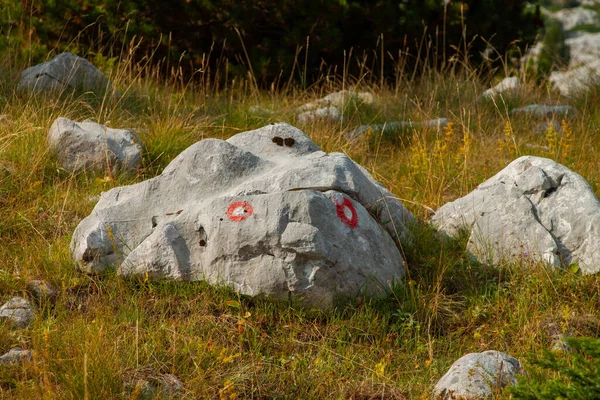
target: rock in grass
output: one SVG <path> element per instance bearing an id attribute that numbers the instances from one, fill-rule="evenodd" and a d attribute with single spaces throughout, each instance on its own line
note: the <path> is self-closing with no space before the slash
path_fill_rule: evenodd
<path id="1" fill-rule="evenodd" d="M 20 297 L 14 297 L 0 307 L 0 320 L 5 320 L 9 321 L 11 325 L 17 328 L 24 328 L 30 325 L 33 321 L 35 316 L 31 304 L 27 299 Z"/>
<path id="2" fill-rule="evenodd" d="M 600 22 L 597 11 L 581 7 L 577 7 L 573 8 L 568 8 L 560 10 L 551 14 L 551 18 L 558 20 L 562 25 L 564 30 L 567 31 L 571 30 L 579 26 L 586 25 L 596 25 Z"/>
<path id="3" fill-rule="evenodd" d="M 94 92 L 98 94 L 102 94 L 113 91 L 111 84 L 104 74 L 100 71 L 90 62 L 69 52 L 65 52 L 58 55 L 49 61 L 35 66 L 30 67 L 23 71 L 21 75 L 21 80 L 19 84 L 19 89 L 35 92 L 63 92 L 67 91 L 88 92 Z"/>
<path id="4" fill-rule="evenodd" d="M 118 170 L 133 173 L 141 163 L 142 158 L 140 141 L 131 130 L 109 128 L 103 125 L 87 120 L 79 123 L 62 117 L 56 119 L 49 131 L 47 141 L 52 151 L 56 153 L 60 165 L 69 172 L 78 172 L 82 170 L 103 171 L 113 171 Z"/>
<path id="5" fill-rule="evenodd" d="M 600 203 L 587 183 L 580 175 L 549 159 L 530 156 L 525 156 L 514 161 L 496 175 L 480 185 L 477 189 L 465 196 L 441 207 L 432 218 L 433 223 L 450 236 L 457 236 L 464 229 L 470 236 L 467 248 L 481 262 L 495 264 L 504 259 L 515 261 L 527 259 L 542 260 L 553 266 L 568 266 L 587 274 L 600 272 Z"/>
<path id="6" fill-rule="evenodd" d="M 379 135 L 390 135 L 398 133 L 406 129 L 412 129 L 431 128 L 439 130 L 443 130 L 447 126 L 450 121 L 446 118 L 439 118 L 435 119 L 418 122 L 406 121 L 394 121 L 382 124 L 362 125 L 349 132 L 346 136 L 350 140 L 362 138 L 368 131 Z"/>
<path id="7" fill-rule="evenodd" d="M 495 86 L 491 88 L 486 90 L 482 95 L 482 97 L 487 98 L 493 98 L 501 94 L 513 93 L 520 88 L 521 84 L 519 77 L 505 77 L 500 83 Z"/>
<path id="8" fill-rule="evenodd" d="M 58 293 L 52 284 L 46 281 L 42 280 L 31 280 L 27 286 L 28 290 L 36 301 L 40 303 L 47 301 L 53 301 Z"/>
<path id="9" fill-rule="evenodd" d="M 335 122 L 343 121 L 343 116 L 340 110 L 333 106 L 328 106 L 330 107 L 319 108 L 315 110 L 311 110 L 300 113 L 297 118 L 297 122 L 300 124 L 304 124 L 312 122 L 319 120 Z"/>
<path id="10" fill-rule="evenodd" d="M 550 105 L 544 105 L 532 104 L 527 106 L 513 109 L 510 111 L 510 115 L 521 115 L 530 116 L 538 118 L 567 118 L 574 117 L 577 115 L 577 111 L 574 106 L 562 105 L 558 105 L 554 106 Z"/>
<path id="11" fill-rule="evenodd" d="M 315 101 L 305 104 L 297 109 L 299 113 L 307 111 L 315 110 L 321 108 L 334 107 L 338 109 L 342 109 L 350 103 L 354 103 L 358 105 L 365 104 L 369 105 L 374 103 L 375 99 L 371 93 L 367 92 L 356 92 L 348 90 L 343 90 L 337 92 L 331 93 L 324 97 Z"/>
<path id="12" fill-rule="evenodd" d="M 158 398 L 165 399 L 174 399 L 182 397 L 184 386 L 178 377 L 172 374 L 164 373 L 159 373 L 151 369 L 131 371 L 123 375 L 123 383 L 126 397 L 138 399 L 154 399 Z"/>
<path id="13" fill-rule="evenodd" d="M 310 304 L 326 307 L 332 305 L 336 296 L 354 296 L 362 292 L 373 295 L 385 294 L 391 283 L 400 281 L 404 272 L 404 261 L 393 239 L 404 239 L 410 237 L 406 225 L 414 218 L 395 197 L 363 169 L 344 154 L 323 152 L 303 131 L 286 124 L 273 124 L 257 130 L 241 133 L 227 140 L 208 139 L 195 143 L 172 161 L 159 176 L 135 185 L 116 188 L 102 194 L 91 215 L 82 221 L 74 232 L 71 247 L 73 257 L 81 269 L 88 272 L 100 272 L 109 266 L 117 268 L 120 275 L 181 280 L 206 280 L 212 284 L 229 286 L 243 294 L 254 296 L 262 294 L 283 299 L 295 294 Z"/>
<path id="14" fill-rule="evenodd" d="M 564 96 L 571 96 L 585 93 L 591 88 L 597 86 L 600 81 L 600 60 L 598 60 L 564 71 L 553 71 L 548 78 L 549 82 Z"/>
<path id="15" fill-rule="evenodd" d="M 490 350 L 480 353 L 470 353 L 457 360 L 435 386 L 434 391 L 434 400 L 446 400 L 461 399 L 465 400 L 490 399 L 496 391 L 508 385 L 516 384 L 516 375 L 521 373 L 521 364 L 517 359 L 499 351 Z"/>
<path id="16" fill-rule="evenodd" d="M 17 365 L 30 362 L 33 360 L 32 350 L 23 350 L 19 347 L 15 347 L 10 350 L 6 353 L 0 357 L 0 365 Z"/>

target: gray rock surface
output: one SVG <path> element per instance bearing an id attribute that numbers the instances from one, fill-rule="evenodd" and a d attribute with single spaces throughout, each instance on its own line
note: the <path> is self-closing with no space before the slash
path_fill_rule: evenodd
<path id="1" fill-rule="evenodd" d="M 122 379 L 126 397 L 134 398 L 139 400 L 146 399 L 171 399 L 180 398 L 183 394 L 184 386 L 178 377 L 172 374 L 164 373 L 159 373 L 151 369 L 127 372 Z"/>
<path id="2" fill-rule="evenodd" d="M 75 90 L 83 92 L 94 92 L 100 94 L 107 92 L 111 93 L 113 89 L 111 84 L 103 73 L 96 68 L 92 63 L 71 53 L 66 52 L 58 55 L 49 61 L 41 64 L 30 67 L 23 71 L 21 75 L 21 80 L 19 84 L 19 89 L 37 92 L 61 92 L 71 90 Z"/>
<path id="3" fill-rule="evenodd" d="M 377 134 L 384 134 L 384 135 L 397 133 L 405 129 L 410 129 L 433 128 L 438 130 L 442 130 L 447 126 L 450 121 L 446 118 L 437 118 L 439 119 L 428 120 L 419 122 L 405 121 L 394 121 L 383 124 L 362 125 L 351 131 L 345 136 L 349 139 L 357 139 L 363 137 L 366 133 L 370 131 Z"/>
<path id="4" fill-rule="evenodd" d="M 508 94 L 516 92 L 520 88 L 521 84 L 519 77 L 506 77 L 499 83 L 495 86 L 491 88 L 486 90 L 482 95 L 482 97 L 487 98 L 494 98 L 498 95 L 503 94 Z"/>
<path id="5" fill-rule="evenodd" d="M 20 297 L 14 297 L 0 307 L 0 320 L 8 320 L 13 327 L 20 328 L 24 328 L 30 325 L 33 321 L 35 316 L 31 304 L 27 299 Z"/>
<path id="6" fill-rule="evenodd" d="M 532 104 L 530 105 L 510 110 L 510 115 L 521 115 L 530 116 L 538 118 L 568 118 L 577 116 L 577 111 L 574 106 L 562 105 L 544 105 Z"/>
<path id="7" fill-rule="evenodd" d="M 343 121 L 343 116 L 341 111 L 337 108 L 333 106 L 327 106 L 329 107 L 319 108 L 315 110 L 311 110 L 300 113 L 297 117 L 297 122 L 300 124 L 304 124 L 316 121 L 317 120 L 325 120 L 335 122 Z"/>
<path id="8" fill-rule="evenodd" d="M 577 7 L 573 8 L 568 8 L 560 10 L 550 14 L 551 18 L 555 19 L 561 22 L 565 31 L 569 31 L 581 25 L 597 25 L 600 21 L 598 14 L 595 10 L 588 9 L 583 7 Z"/>
<path id="9" fill-rule="evenodd" d="M 38 303 L 46 301 L 51 301 L 55 299 L 57 292 L 53 285 L 46 281 L 42 280 L 31 280 L 27 286 L 28 290 L 34 298 Z"/>
<path id="10" fill-rule="evenodd" d="M 508 385 L 516 384 L 515 376 L 521 373 L 521 364 L 517 359 L 499 351 L 490 350 L 480 353 L 470 353 L 457 360 L 435 386 L 434 391 L 434 400 L 447 400 L 460 399 L 464 400 L 491 399 L 496 391 Z"/>
<path id="11" fill-rule="evenodd" d="M 81 269 L 88 272 L 100 272 L 110 265 L 118 269 L 118 273 L 125 276 L 136 275 L 179 280 L 205 280 L 213 284 L 230 286 L 241 293 L 254 296 L 261 294 L 287 299 L 289 295 L 297 295 L 309 303 L 329 307 L 337 295 L 356 295 L 362 290 L 369 294 L 383 294 L 391 282 L 401 280 L 404 270 L 404 261 L 393 239 L 409 240 L 410 235 L 405 225 L 413 221 L 413 217 L 396 198 L 362 168 L 343 154 L 324 152 L 301 131 L 287 124 L 273 124 L 257 130 L 241 133 L 226 141 L 207 139 L 192 145 L 172 161 L 159 176 L 135 185 L 116 188 L 102 194 L 91 215 L 82 221 L 74 232 L 71 247 L 72 255 Z"/>
<path id="12" fill-rule="evenodd" d="M 496 175 L 483 183 L 475 190 L 467 195 L 441 207 L 432 218 L 432 222 L 441 230 L 451 236 L 456 236 L 464 229 L 471 233 L 467 248 L 481 262 L 495 264 L 504 258 L 542 260 L 554 266 L 567 266 L 573 263 L 578 264 L 581 272 L 588 274 L 600 271 L 600 203 L 587 183 L 580 175 L 549 159 L 530 156 L 524 156 L 514 161 Z"/>
<path id="13" fill-rule="evenodd" d="M 17 365 L 25 363 L 32 362 L 33 360 L 33 355 L 31 350 L 23 350 L 19 347 L 15 347 L 10 350 L 6 353 L 0 357 L 0 365 Z"/>
<path id="14" fill-rule="evenodd" d="M 338 109 L 342 109 L 351 102 L 358 104 L 373 104 L 375 100 L 374 96 L 368 92 L 358 92 L 347 90 L 337 91 L 322 98 L 306 104 L 298 108 L 298 113 L 314 110 L 321 108 L 334 107 Z"/>
<path id="15" fill-rule="evenodd" d="M 102 125 L 88 120 L 81 122 L 76 122 L 62 117 L 56 119 L 49 131 L 47 141 L 51 150 L 56 153 L 59 162 L 63 168 L 70 172 L 77 172 L 85 169 L 98 171 L 117 170 L 129 172 L 135 172 L 142 160 L 141 149 L 141 142 L 131 130 L 109 128 Z"/>
<path id="16" fill-rule="evenodd" d="M 588 63 L 576 68 L 571 69 L 564 71 L 553 71 L 550 75 L 548 79 L 555 89 L 559 91 L 561 95 L 566 96 L 576 95 L 588 91 L 590 87 L 592 87 L 600 83 L 600 60 Z"/>
<path id="17" fill-rule="evenodd" d="M 557 121 L 553 120 L 548 120 L 550 121 L 545 121 L 540 123 L 534 128 L 534 132 L 541 134 L 539 135 L 543 135 L 547 134 L 550 129 L 554 130 L 557 134 L 564 134 L 563 129 L 561 124 Z"/>

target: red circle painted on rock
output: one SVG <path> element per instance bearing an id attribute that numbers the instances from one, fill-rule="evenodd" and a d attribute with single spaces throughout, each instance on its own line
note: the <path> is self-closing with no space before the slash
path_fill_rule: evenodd
<path id="1" fill-rule="evenodd" d="M 236 222 L 240 222 L 246 219 L 253 214 L 253 208 L 251 204 L 247 202 L 243 201 L 244 202 L 235 202 L 229 205 L 228 210 L 227 208 L 226 214 L 230 220 Z"/>
<path id="2" fill-rule="evenodd" d="M 346 225 L 352 229 L 356 227 L 358 223 L 358 216 L 356 211 L 352 203 L 349 199 L 344 197 L 342 201 L 336 201 L 336 208 L 337 214 L 341 221 Z M 351 214 L 351 218 L 347 217 L 346 210 L 349 210 Z"/>

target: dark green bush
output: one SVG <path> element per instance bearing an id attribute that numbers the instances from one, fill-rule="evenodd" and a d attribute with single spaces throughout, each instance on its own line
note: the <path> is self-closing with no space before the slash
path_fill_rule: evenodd
<path id="1" fill-rule="evenodd" d="M 303 2 L 288 0 L 176 0 L 167 2 L 142 0 L 6 0 L 21 7 L 21 23 L 36 40 L 50 48 L 73 49 L 81 53 L 102 48 L 106 56 L 119 56 L 122 48 L 128 49 L 132 38 L 144 38 L 139 57 L 155 52 L 154 61 L 162 61 L 168 72 L 167 60 L 176 65 L 182 60 L 182 66 L 189 71 L 205 65 L 202 58 L 210 53 L 212 72 L 227 58 L 234 70 L 247 71 L 249 61 L 256 76 L 266 84 L 278 78 L 285 82 L 293 70 L 296 78 L 306 75 L 309 80 L 321 75 L 325 67 L 338 66 L 338 74 L 351 48 L 354 55 L 368 55 L 371 61 L 368 66 L 380 71 L 382 49 L 384 54 L 384 74 L 391 75 L 396 70 L 392 58 L 399 59 L 398 52 L 406 49 L 412 53 L 407 63 L 415 65 L 417 55 L 433 63 L 467 48 L 474 56 L 473 61 L 478 62 L 479 53 L 488 45 L 480 38 L 485 38 L 502 54 L 515 44 L 521 48 L 533 41 L 539 25 L 539 10 L 523 0 L 509 0 L 501 2 L 490 0 L 451 1 L 445 6 L 443 0 L 319 0 Z M 354 73 L 360 67 L 353 62 L 348 64 Z"/>
<path id="2" fill-rule="evenodd" d="M 600 339 L 594 338 L 571 338 L 566 341 L 573 351 L 572 355 L 557 354 L 552 352 L 546 352 L 544 358 L 533 360 L 534 368 L 530 371 L 530 377 L 521 379 L 513 391 L 514 399 L 549 399 L 591 400 L 600 398 Z M 547 379 L 554 374 L 559 376 L 552 379 Z"/>

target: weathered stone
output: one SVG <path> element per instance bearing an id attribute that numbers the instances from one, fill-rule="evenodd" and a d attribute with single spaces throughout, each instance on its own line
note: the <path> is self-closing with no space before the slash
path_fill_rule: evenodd
<path id="1" fill-rule="evenodd" d="M 260 116 L 270 116 L 274 114 L 273 110 L 267 109 L 258 105 L 255 105 L 251 107 L 247 110 L 252 114 L 254 114 Z"/>
<path id="2" fill-rule="evenodd" d="M 0 320 L 8 320 L 11 324 L 13 326 L 17 328 L 24 328 L 30 325 L 33 321 L 35 316 L 30 302 L 24 298 L 20 297 L 13 297 L 12 299 L 0 307 Z"/>
<path id="3" fill-rule="evenodd" d="M 374 96 L 368 92 L 356 92 L 348 90 L 343 90 L 341 91 L 335 92 L 313 102 L 308 103 L 298 108 L 298 112 L 302 112 L 314 110 L 321 108 L 334 107 L 338 109 L 343 109 L 348 104 L 352 102 L 359 104 L 373 104 L 375 100 Z"/>
<path id="4" fill-rule="evenodd" d="M 328 307 L 337 295 L 357 295 L 362 289 L 368 294 L 383 294 L 390 283 L 401 279 L 405 263 L 393 240 L 409 238 L 406 226 L 414 218 L 396 198 L 362 168 L 341 153 L 325 153 L 301 131 L 286 124 L 273 124 L 260 129 L 239 134 L 226 141 L 208 139 L 195 143 L 173 160 L 158 177 L 135 185 L 116 188 L 102 194 L 91 215 L 82 221 L 73 234 L 71 251 L 79 267 L 88 272 L 99 272 L 111 265 L 121 274 L 185 280 L 206 280 L 212 284 L 231 286 L 240 293 L 254 296 L 261 294 L 287 299 L 290 294 L 303 297 L 308 303 Z"/>
<path id="5" fill-rule="evenodd" d="M 576 7 L 574 8 L 568 8 L 560 10 L 551 14 L 551 18 L 558 20 L 562 24 L 565 31 L 569 31 L 579 26 L 586 25 L 596 25 L 600 22 L 597 11 L 581 7 Z"/>
<path id="6" fill-rule="evenodd" d="M 591 86 L 592 87 L 600 83 L 600 60 L 598 60 L 567 71 L 553 71 L 550 75 L 548 79 L 555 89 L 559 91 L 562 96 L 571 96 L 587 92 Z"/>
<path id="7" fill-rule="evenodd" d="M 66 52 L 58 55 L 51 60 L 47 62 L 28 68 L 22 72 L 19 87 L 21 89 L 36 92 L 61 92 L 69 90 L 75 90 L 83 92 L 95 92 L 99 94 L 110 93 L 113 91 L 112 86 L 104 74 L 88 61 L 71 53 Z"/>
<path id="8" fill-rule="evenodd" d="M 532 104 L 527 106 L 513 109 L 510 111 L 510 115 L 525 115 L 534 117 L 539 118 L 563 118 L 574 117 L 577 115 L 577 111 L 574 106 L 562 105 L 544 105 Z"/>
<path id="9" fill-rule="evenodd" d="M 33 358 L 32 350 L 23 350 L 19 347 L 15 347 L 10 350 L 6 353 L 0 357 L 0 365 L 17 365 L 25 363 L 32 362 Z"/>
<path id="10" fill-rule="evenodd" d="M 343 120 L 343 116 L 340 110 L 333 106 L 321 108 L 314 110 L 310 110 L 299 114 L 297 118 L 297 123 L 304 124 L 316 121 L 317 120 L 326 120 L 334 122 L 338 122 Z"/>
<path id="11" fill-rule="evenodd" d="M 184 388 L 183 384 L 178 377 L 172 374 L 164 373 L 159 373 L 150 368 L 144 370 L 130 371 L 123 376 L 123 384 L 126 396 L 140 400 L 161 398 L 162 399 L 174 399 L 182 396 Z"/>
<path id="12" fill-rule="evenodd" d="M 52 284 L 46 281 L 42 280 L 32 280 L 27 287 L 29 292 L 31 293 L 35 300 L 39 302 L 53 301 L 58 293 Z"/>
<path id="13" fill-rule="evenodd" d="M 495 86 L 491 88 L 486 90 L 482 95 L 482 97 L 487 98 L 493 98 L 501 94 L 514 93 L 520 88 L 521 84 L 519 77 L 506 77 L 499 83 Z"/>
<path id="14" fill-rule="evenodd" d="M 460 399 L 465 400 L 490 399 L 495 392 L 508 385 L 516 384 L 516 375 L 521 374 L 521 364 L 517 359 L 499 351 L 490 350 L 480 353 L 470 353 L 457 360 L 435 386 L 434 391 L 434 400 L 447 400 Z"/>
<path id="15" fill-rule="evenodd" d="M 48 143 L 50 147 L 57 155 L 58 160 L 62 167 L 70 172 L 77 172 L 85 169 L 103 171 L 112 170 L 120 170 L 133 173 L 141 163 L 141 142 L 132 131 L 128 130 L 108 128 L 103 125 L 88 120 L 78 123 L 65 118 L 57 118 L 51 127 L 48 134 Z"/>
<path id="16" fill-rule="evenodd" d="M 467 248 L 481 263 L 496 264 L 502 259 L 519 260 L 527 259 L 542 260 L 554 266 L 577 264 L 581 272 L 586 274 L 600 272 L 600 203 L 587 183 L 580 175 L 549 159 L 530 156 L 526 156 L 517 159 L 466 196 L 441 207 L 432 218 L 433 223 L 450 236 L 457 236 L 462 229 L 471 233 Z"/>
<path id="17" fill-rule="evenodd" d="M 381 135 L 381 134 L 388 135 L 400 132 L 406 129 L 412 129 L 433 128 L 441 131 L 447 126 L 450 121 L 446 118 L 437 118 L 439 119 L 428 120 L 420 122 L 404 121 L 394 121 L 382 124 L 366 125 L 362 125 L 346 134 L 347 139 L 357 139 L 363 137 L 368 131 Z"/>

